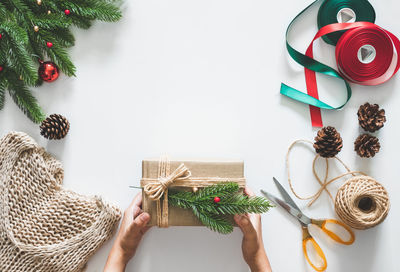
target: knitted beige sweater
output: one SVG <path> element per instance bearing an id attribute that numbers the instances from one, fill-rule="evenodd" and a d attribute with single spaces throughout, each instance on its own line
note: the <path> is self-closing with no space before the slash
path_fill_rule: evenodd
<path id="1" fill-rule="evenodd" d="M 120 213 L 119 209 L 104 202 L 98 197 L 86 197 L 64 189 L 60 186 L 63 180 L 63 170 L 61 164 L 43 149 L 39 147 L 35 141 L 26 134 L 13 132 L 0 139 L 0 272 L 9 272 L 41 271 L 50 272 L 69 272 L 82 271 L 88 259 L 112 234 L 120 218 Z"/>

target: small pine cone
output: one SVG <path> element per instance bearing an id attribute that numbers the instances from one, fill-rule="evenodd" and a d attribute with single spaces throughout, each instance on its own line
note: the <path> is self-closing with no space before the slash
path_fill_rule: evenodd
<path id="1" fill-rule="evenodd" d="M 341 151 L 343 144 L 340 134 L 334 127 L 329 126 L 323 128 L 319 130 L 316 137 L 315 138 L 314 147 L 316 152 L 322 157 L 326 158 L 330 158 L 335 156 Z"/>
<path id="2" fill-rule="evenodd" d="M 374 157 L 376 153 L 378 153 L 380 149 L 380 143 L 378 138 L 374 136 L 367 134 L 361 134 L 356 140 L 354 144 L 354 148 L 358 155 L 361 157 L 367 158 Z"/>
<path id="3" fill-rule="evenodd" d="M 385 110 L 383 109 L 379 109 L 379 105 L 377 104 L 371 104 L 367 102 L 363 105 L 361 105 L 357 113 L 359 121 L 360 126 L 365 130 L 369 132 L 374 132 L 380 129 L 384 126 L 384 124 L 386 121 Z"/>
<path id="4" fill-rule="evenodd" d="M 41 124 L 40 128 L 41 132 L 41 135 L 50 140 L 54 139 L 58 140 L 64 138 L 67 134 L 69 130 L 70 126 L 69 121 L 63 116 L 59 114 L 52 114 L 44 120 Z"/>

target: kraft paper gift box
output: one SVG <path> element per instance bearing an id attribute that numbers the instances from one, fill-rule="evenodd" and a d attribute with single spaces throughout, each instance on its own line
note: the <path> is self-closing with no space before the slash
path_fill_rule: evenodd
<path id="1" fill-rule="evenodd" d="M 237 182 L 241 188 L 245 188 L 244 165 L 243 161 L 233 160 L 172 160 L 167 162 L 171 173 L 183 163 L 189 170 L 191 174 L 191 178 L 176 181 L 169 185 L 168 190 L 180 190 L 191 191 L 195 188 L 202 189 L 200 188 L 221 182 Z M 168 226 L 202 226 L 201 222 L 193 215 L 192 211 L 168 205 L 167 217 L 168 219 Z M 151 181 L 156 181 L 159 177 L 160 160 L 156 159 L 150 159 L 142 161 L 142 175 L 141 186 L 143 187 Z M 157 201 L 151 199 L 143 190 L 143 201 L 142 206 L 143 210 L 151 215 L 150 226 L 158 226 L 157 213 Z M 161 198 L 160 203 L 163 204 L 163 198 Z"/>

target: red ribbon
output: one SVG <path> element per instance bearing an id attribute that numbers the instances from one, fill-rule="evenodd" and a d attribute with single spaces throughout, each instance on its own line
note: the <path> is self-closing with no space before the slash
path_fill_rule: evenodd
<path id="1" fill-rule="evenodd" d="M 351 82 L 363 85 L 376 85 L 384 83 L 396 74 L 400 67 L 400 42 L 398 38 L 391 33 L 372 23 L 366 22 L 357 22 L 353 23 L 340 23 L 332 24 L 322 27 L 317 33 L 307 49 L 306 56 L 313 58 L 313 44 L 315 40 L 327 34 L 343 30 L 347 30 L 341 37 L 336 46 L 336 59 L 339 73 L 347 80 Z M 305 76 L 308 94 L 318 99 L 318 91 L 315 72 L 305 68 Z M 362 63 L 358 57 L 358 50 L 365 45 L 372 45 L 376 52 L 376 55 L 372 62 L 366 63 Z M 311 121 L 313 126 L 318 127 L 322 127 L 322 121 L 320 109 L 314 106 L 310 106 Z"/>

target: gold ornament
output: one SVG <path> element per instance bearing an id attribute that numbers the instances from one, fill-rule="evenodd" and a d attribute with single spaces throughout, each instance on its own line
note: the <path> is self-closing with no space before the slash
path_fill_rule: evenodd
<path id="1" fill-rule="evenodd" d="M 198 191 L 198 187 L 193 187 L 192 191 L 194 192 L 192 193 L 196 193 Z"/>
<path id="2" fill-rule="evenodd" d="M 37 5 L 41 5 L 42 4 L 42 0 L 37 0 Z"/>
<path id="3" fill-rule="evenodd" d="M 48 9 L 47 14 L 50 15 L 51 13 L 50 9 L 49 11 Z"/>
<path id="4" fill-rule="evenodd" d="M 38 32 L 39 31 L 39 27 L 38 26 L 34 26 L 34 28 L 33 28 L 35 32 Z"/>

